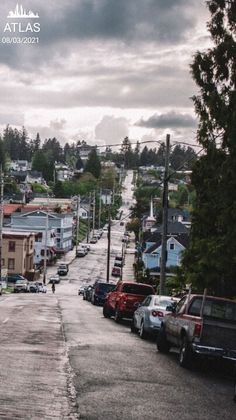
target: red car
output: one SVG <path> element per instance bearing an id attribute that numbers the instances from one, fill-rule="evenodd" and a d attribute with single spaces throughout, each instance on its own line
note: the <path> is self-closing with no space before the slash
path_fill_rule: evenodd
<path id="1" fill-rule="evenodd" d="M 103 309 L 103 313 L 104 317 L 109 318 L 112 316 L 114 316 L 116 322 L 118 322 L 123 318 L 132 318 L 135 311 L 140 303 L 144 300 L 147 295 L 151 294 L 155 294 L 153 287 L 147 284 L 132 282 L 121 281 L 117 283 L 115 290 L 109 293 L 106 298 Z"/>

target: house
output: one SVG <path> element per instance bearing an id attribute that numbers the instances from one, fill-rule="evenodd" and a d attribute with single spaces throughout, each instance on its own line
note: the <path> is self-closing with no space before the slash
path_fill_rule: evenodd
<path id="1" fill-rule="evenodd" d="M 28 230 L 42 233 L 41 241 L 40 241 L 39 248 L 43 252 L 40 254 L 43 254 L 45 247 L 45 232 L 47 229 L 47 248 L 53 252 L 51 253 L 62 254 L 67 252 L 71 249 L 72 245 L 73 231 L 72 233 L 73 217 L 73 213 L 64 213 L 60 214 L 56 213 L 48 212 L 44 210 L 36 210 L 31 212 L 14 213 L 11 218 L 11 222 L 10 225 L 12 229 L 17 230 Z M 48 217 L 48 223 L 46 222 Z"/>
<path id="2" fill-rule="evenodd" d="M 3 228 L 2 235 L 2 268 L 7 270 L 8 274 L 20 274 L 24 276 L 28 273 L 33 271 L 34 265 L 34 252 L 35 234 L 31 231 L 26 231 L 20 230 L 15 232 L 11 230 Z"/>
<path id="3" fill-rule="evenodd" d="M 92 150 L 96 150 L 98 153 L 97 146 L 92 146 L 88 145 L 85 141 L 82 141 L 82 144 L 77 146 L 77 150 L 81 159 L 85 164 L 88 159 L 89 155 Z"/>
<path id="4" fill-rule="evenodd" d="M 101 197 L 100 195 L 101 200 L 104 205 L 111 205 L 112 203 L 112 191 L 107 189 L 101 191 Z"/>
<path id="5" fill-rule="evenodd" d="M 167 240 L 167 254 L 166 267 L 175 267 L 181 265 L 182 252 L 186 249 L 188 242 L 188 236 L 185 234 L 180 234 L 178 235 L 168 235 Z M 154 269 L 160 269 L 161 261 L 162 240 L 162 236 L 159 232 L 159 238 L 154 244 L 150 246 L 143 252 L 142 256 L 142 260 L 144 264 L 145 269 L 153 270 Z"/>
<path id="6" fill-rule="evenodd" d="M 180 222 L 170 222 L 170 220 L 167 224 L 167 256 L 166 267 L 179 266 L 181 262 L 182 253 L 186 248 L 188 244 L 189 232 L 187 227 Z M 159 225 L 155 231 L 151 233 L 146 231 L 144 234 L 144 239 L 142 256 L 142 260 L 144 264 L 145 269 L 151 270 L 155 268 L 158 272 L 160 269 L 160 264 L 162 243 L 162 239 L 163 225 Z"/>
<path id="7" fill-rule="evenodd" d="M 15 160 L 10 162 L 9 169 L 15 171 L 27 171 L 31 169 L 31 163 L 29 161 L 25 160 Z"/>
<path id="8" fill-rule="evenodd" d="M 28 171 L 27 175 L 27 179 L 26 180 L 28 184 L 36 184 L 34 183 L 42 184 L 46 184 L 46 183 L 43 177 L 41 172 L 37 171 Z"/>
<path id="9" fill-rule="evenodd" d="M 73 172 L 67 165 L 60 163 L 56 163 L 55 166 L 56 180 L 59 181 L 63 182 L 72 178 L 73 176 Z"/>

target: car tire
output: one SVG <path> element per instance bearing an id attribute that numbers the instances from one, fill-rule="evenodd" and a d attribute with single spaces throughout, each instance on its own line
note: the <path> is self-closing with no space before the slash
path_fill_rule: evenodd
<path id="1" fill-rule="evenodd" d="M 137 328 L 135 326 L 134 321 L 134 317 L 131 322 L 131 324 L 130 329 L 132 333 L 137 333 Z"/>
<path id="2" fill-rule="evenodd" d="M 186 336 L 185 335 L 182 339 L 179 356 L 179 362 L 180 366 L 184 368 L 189 369 L 192 367 L 193 359 L 193 355 L 191 350 L 190 345 L 188 341 Z"/>
<path id="3" fill-rule="evenodd" d="M 119 310 L 118 309 L 117 307 L 115 310 L 114 319 L 116 323 L 118 323 L 122 320 L 122 316 Z"/>
<path id="4" fill-rule="evenodd" d="M 110 318 L 111 317 L 111 313 L 109 309 L 105 304 L 103 307 L 103 316 L 106 318 Z"/>
<path id="5" fill-rule="evenodd" d="M 144 328 L 144 322 L 142 319 L 139 331 L 139 335 L 141 339 L 145 339 L 147 337 L 147 333 Z"/>
<path id="6" fill-rule="evenodd" d="M 162 353 L 167 354 L 169 351 L 171 346 L 166 337 L 166 334 L 164 328 L 161 328 L 161 329 L 158 334 L 157 339 L 157 348 L 160 353 Z"/>

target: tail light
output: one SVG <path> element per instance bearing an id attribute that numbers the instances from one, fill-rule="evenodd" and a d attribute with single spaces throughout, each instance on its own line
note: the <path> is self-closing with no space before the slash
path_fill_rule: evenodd
<path id="1" fill-rule="evenodd" d="M 159 311 L 153 310 L 152 311 L 151 313 L 153 317 L 163 317 L 164 316 L 163 312 Z"/>
<path id="2" fill-rule="evenodd" d="M 194 329 L 194 336 L 196 337 L 200 337 L 202 328 L 202 324 L 198 323 L 196 323 Z"/>

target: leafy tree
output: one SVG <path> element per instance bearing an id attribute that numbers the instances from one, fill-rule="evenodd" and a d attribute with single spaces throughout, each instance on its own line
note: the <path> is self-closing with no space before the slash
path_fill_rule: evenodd
<path id="1" fill-rule="evenodd" d="M 95 178 L 99 178 L 101 171 L 101 164 L 95 148 L 93 148 L 90 153 L 87 161 L 85 166 L 85 170 L 86 172 L 90 172 Z"/>
<path id="2" fill-rule="evenodd" d="M 236 24 L 236 1 L 218 0 L 206 2 L 212 17 L 208 26 L 213 43 L 212 48 L 204 52 L 197 52 L 191 67 L 193 76 L 199 88 L 199 94 L 193 98 L 196 112 L 199 118 L 197 138 L 204 150 L 204 154 L 195 164 L 193 170 L 192 181 L 196 191 L 196 201 L 192 219 L 192 225 L 189 248 L 184 257 L 184 269 L 188 282 L 192 282 L 200 291 L 206 286 L 209 292 L 229 296 L 236 295 L 236 283 L 234 278 L 236 269 L 235 244 L 236 232 L 236 79 Z"/>
<path id="3" fill-rule="evenodd" d="M 80 156 L 78 156 L 76 163 L 76 169 L 79 170 L 83 169 L 84 167 L 83 161 L 82 160 Z"/>

